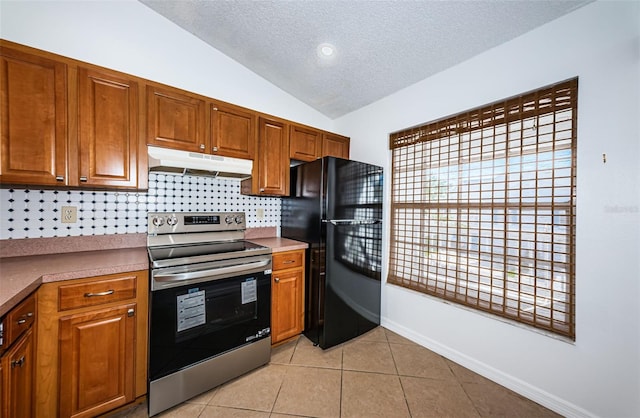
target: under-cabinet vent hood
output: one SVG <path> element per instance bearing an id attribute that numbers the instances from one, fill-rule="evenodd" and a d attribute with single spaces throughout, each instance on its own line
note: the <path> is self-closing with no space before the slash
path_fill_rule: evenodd
<path id="1" fill-rule="evenodd" d="M 251 176 L 253 162 L 249 160 L 234 158 L 191 152 L 148 146 L 149 166 L 149 171 L 173 174 L 199 176 L 222 177 L 227 178 L 244 179 Z"/>

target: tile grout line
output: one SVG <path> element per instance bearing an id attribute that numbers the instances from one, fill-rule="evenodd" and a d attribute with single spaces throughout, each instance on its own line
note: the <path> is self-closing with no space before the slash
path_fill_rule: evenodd
<path id="1" fill-rule="evenodd" d="M 289 373 L 290 367 L 292 367 L 291 361 L 292 361 L 296 351 L 298 349 L 298 345 L 300 341 L 300 336 L 296 340 L 294 348 L 292 351 L 287 363 L 285 366 L 286 367 L 284 375 L 282 380 L 280 383 L 279 388 L 269 413 L 270 416 L 275 413 L 274 410 L 277 403 L 278 397 L 279 397 L 287 375 Z"/>
<path id="2" fill-rule="evenodd" d="M 392 360 L 393 360 L 397 378 L 398 378 L 402 391 L 405 404 L 407 408 L 408 414 L 409 412 L 409 418 L 413 416 L 410 408 L 405 390 L 398 368 L 396 360 L 391 347 L 392 343 L 390 342 L 386 332 L 386 330 L 385 329 L 384 334 L 388 345 Z"/>

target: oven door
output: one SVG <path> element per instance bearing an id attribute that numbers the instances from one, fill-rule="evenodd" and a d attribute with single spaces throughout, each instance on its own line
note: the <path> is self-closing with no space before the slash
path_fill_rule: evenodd
<path id="1" fill-rule="evenodd" d="M 232 277 L 226 277 L 229 273 L 229 265 L 218 268 L 197 269 L 192 266 L 189 272 L 177 272 L 173 269 L 152 270 L 152 282 L 156 279 L 161 280 L 164 285 L 171 282 L 171 286 L 155 286 L 162 288 L 151 292 L 150 319 L 149 379 L 152 381 L 171 374 L 191 365 L 253 342 L 270 337 L 271 281 L 271 261 L 268 255 L 268 268 L 248 273 L 235 272 Z M 211 272 L 207 278 L 207 271 Z"/>

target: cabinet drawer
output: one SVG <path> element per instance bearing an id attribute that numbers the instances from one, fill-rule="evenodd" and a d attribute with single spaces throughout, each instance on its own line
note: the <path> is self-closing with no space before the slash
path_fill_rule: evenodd
<path id="1" fill-rule="evenodd" d="M 292 268 L 296 267 L 300 267 L 303 265 L 303 261 L 304 251 L 291 251 L 293 252 L 274 253 L 272 257 L 272 270 L 280 270 Z"/>
<path id="2" fill-rule="evenodd" d="M 128 275 L 126 276 L 109 279 L 102 279 L 97 281 L 65 285 L 60 286 L 58 292 L 58 305 L 60 311 L 109 303 L 129 299 L 136 298 L 136 275 Z"/>
<path id="3" fill-rule="evenodd" d="M 5 334 L 6 338 L 3 344 L 4 347 L 8 347 L 26 330 L 31 326 L 35 319 L 36 315 L 36 302 L 35 293 L 25 299 L 17 306 L 10 311 L 7 315 L 4 325 L 6 332 Z"/>

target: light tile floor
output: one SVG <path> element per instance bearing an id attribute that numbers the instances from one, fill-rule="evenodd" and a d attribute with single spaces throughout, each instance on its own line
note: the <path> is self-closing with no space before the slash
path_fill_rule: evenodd
<path id="1" fill-rule="evenodd" d="M 159 417 L 187 417 L 191 418 L 248 417 L 282 418 L 287 417 L 457 417 L 559 417 L 555 413 L 382 327 L 378 327 L 370 332 L 339 346 L 326 350 L 315 347 L 304 336 L 273 349 L 271 362 L 265 366 L 231 381 L 160 414 Z M 132 418 L 147 417 L 146 404 L 116 414 L 116 418 Z"/>

